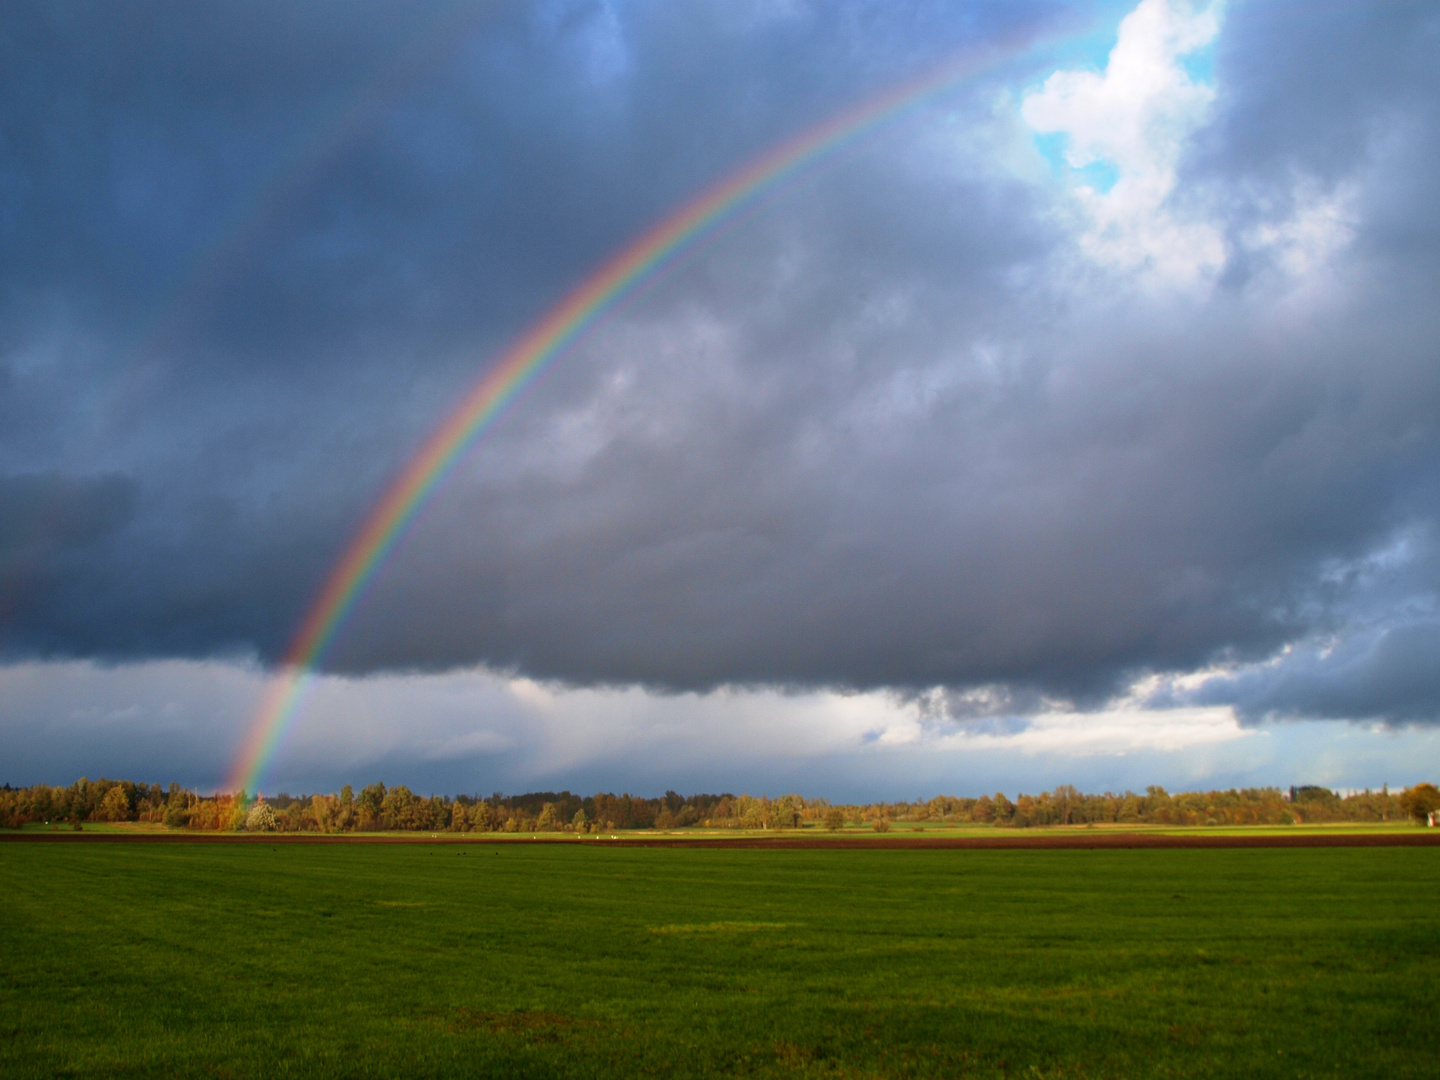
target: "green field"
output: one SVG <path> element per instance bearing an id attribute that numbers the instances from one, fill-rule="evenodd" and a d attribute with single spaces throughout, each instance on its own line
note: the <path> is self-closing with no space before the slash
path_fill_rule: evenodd
<path id="1" fill-rule="evenodd" d="M 1435 1011 L 1440 981 L 1440 851 L 1427 848 L 1159 851 L 796 851 L 667 849 L 526 843 L 448 845 L 2 844 L 0 860 L 8 895 L 0 928 L 0 1075 L 27 1076 L 338 1076 L 1289 1077 L 1434 1077 L 1440 1057 Z"/>

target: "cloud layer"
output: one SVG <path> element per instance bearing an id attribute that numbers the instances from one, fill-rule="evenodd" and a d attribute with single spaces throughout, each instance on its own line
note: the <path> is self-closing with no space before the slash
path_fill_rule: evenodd
<path id="1" fill-rule="evenodd" d="M 991 719 L 954 727 L 926 701 L 903 701 L 890 694 L 787 693 L 723 689 L 706 694 L 656 695 L 637 689 L 570 688 L 476 670 L 424 675 L 323 676 L 317 682 L 262 787 L 267 793 L 328 791 L 378 780 L 432 793 L 553 790 L 790 792 L 858 800 L 928 798 L 938 793 L 1037 792 L 1068 782 L 1088 791 L 1142 789 L 1157 782 L 1171 791 L 1311 782 L 1341 786 L 1397 786 L 1422 780 L 1440 745 L 1440 732 L 1431 727 L 1397 731 L 1345 723 L 1274 724 L 1261 729 L 1242 727 L 1226 707 L 1140 710 L 1131 702 L 1097 713 L 1049 712 L 1029 720 Z M 251 664 L 166 660 L 107 667 L 89 662 L 17 663 L 0 668 L 0 739 L 11 781 L 69 783 L 79 776 L 119 776 L 212 789 L 219 785 L 266 684 L 266 673 Z"/>
<path id="2" fill-rule="evenodd" d="M 650 220 L 772 144 L 957 52 L 1015 39 L 1034 43 L 805 174 L 614 316 L 543 378 L 473 449 L 376 581 L 327 660 L 346 674 L 487 668 L 560 684 L 700 691 L 735 685 L 894 693 L 956 718 L 1101 707 L 1145 680 L 1154 707 L 1231 708 L 1246 722 L 1274 716 L 1436 721 L 1440 344 L 1440 167 L 1440 19 L 1425 5 L 1206 5 L 1143 0 L 1092 63 L 1065 51 L 1076 13 L 1048 6 L 854 3 L 548 4 L 434 7 L 420 26 L 409 7 L 9 7 L 0 49 L 0 642 L 10 660 L 276 657 L 371 503 L 502 345 Z"/>

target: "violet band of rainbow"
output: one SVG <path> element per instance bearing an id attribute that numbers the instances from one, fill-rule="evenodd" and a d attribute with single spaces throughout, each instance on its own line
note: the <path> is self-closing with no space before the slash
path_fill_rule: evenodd
<path id="1" fill-rule="evenodd" d="M 711 187 L 639 236 L 578 285 L 526 332 L 488 370 L 425 443 L 383 495 L 330 574 L 303 621 L 267 690 L 227 781 L 228 790 L 256 791 L 298 709 L 314 668 L 363 591 L 419 511 L 460 459 L 464 450 L 543 369 L 628 294 L 687 247 L 758 194 L 840 146 L 954 84 L 1015 54 L 1029 42 L 1017 39 L 998 44 L 981 56 L 969 55 L 886 92 L 780 144 Z"/>

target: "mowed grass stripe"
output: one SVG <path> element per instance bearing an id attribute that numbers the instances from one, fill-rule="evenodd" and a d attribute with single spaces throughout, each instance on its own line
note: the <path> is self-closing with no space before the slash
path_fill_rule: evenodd
<path id="1" fill-rule="evenodd" d="M 1440 854 L 1430 849 L 1123 851 L 793 851 L 609 848 L 598 845 L 465 846 L 3 845 L 0 860 L 11 897 L 0 931 L 0 1068 L 5 1075 L 446 1076 L 1431 1076 L 1440 1048 L 1430 1016 L 1440 980 Z"/>

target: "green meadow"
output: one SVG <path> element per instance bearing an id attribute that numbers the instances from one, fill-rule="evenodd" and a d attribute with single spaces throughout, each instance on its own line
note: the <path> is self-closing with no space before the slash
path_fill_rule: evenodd
<path id="1" fill-rule="evenodd" d="M 1434 1077 L 1440 1056 L 1440 851 L 1428 848 L 1107 851 L 719 850 L 518 842 L 393 845 L 3 843 L 0 852 L 7 897 L 0 925 L 0 1073 L 8 1077 L 470 1077 L 800 1076 L 819 1077 Z"/>

